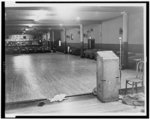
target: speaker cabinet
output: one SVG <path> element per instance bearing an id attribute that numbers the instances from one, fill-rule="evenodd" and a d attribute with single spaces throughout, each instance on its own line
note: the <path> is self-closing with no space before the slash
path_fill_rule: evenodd
<path id="1" fill-rule="evenodd" d="M 111 51 L 100 51 L 98 52 L 97 53 L 97 93 L 98 99 L 102 101 L 103 102 L 108 102 L 115 101 L 119 99 L 120 80 L 119 65 L 119 58 Z"/>

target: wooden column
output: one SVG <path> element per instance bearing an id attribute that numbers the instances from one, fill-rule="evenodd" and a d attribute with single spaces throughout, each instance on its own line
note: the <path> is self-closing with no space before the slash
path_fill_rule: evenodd
<path id="1" fill-rule="evenodd" d="M 51 29 L 49 32 L 49 47 L 51 51 L 52 49 L 51 48 L 51 44 L 52 36 Z"/>
<path id="2" fill-rule="evenodd" d="M 46 46 L 48 49 L 48 37 L 49 39 L 48 35 L 48 31 L 46 34 Z"/>
<path id="3" fill-rule="evenodd" d="M 50 37 L 49 32 L 48 30 L 47 35 L 47 45 L 48 51 L 50 46 L 49 45 L 50 38 L 49 35 Z"/>
<path id="4" fill-rule="evenodd" d="M 66 32 L 66 28 L 64 28 L 64 42 L 65 40 L 64 49 L 64 53 L 67 54 L 67 45 Z"/>
<path id="5" fill-rule="evenodd" d="M 52 34 L 53 40 L 53 53 L 55 50 L 54 51 L 55 48 L 55 35 L 54 37 L 55 32 L 53 30 Z"/>
<path id="6" fill-rule="evenodd" d="M 128 20 L 127 13 L 125 12 L 123 12 L 123 34 L 122 47 L 123 52 L 122 53 L 122 66 L 123 68 L 127 68 L 128 60 L 128 39 L 127 34 L 128 24 Z"/>
<path id="7" fill-rule="evenodd" d="M 53 49 L 53 31 L 51 29 L 50 34 L 50 42 L 51 52 Z"/>
<path id="8" fill-rule="evenodd" d="M 84 44 L 83 37 L 83 26 L 84 25 L 80 24 L 80 37 L 81 47 L 81 51 L 80 56 L 83 57 Z"/>
<path id="9" fill-rule="evenodd" d="M 50 50 L 51 48 L 51 44 L 50 46 L 51 42 L 50 44 L 51 39 L 51 35 L 49 30 L 48 33 L 48 46 Z"/>

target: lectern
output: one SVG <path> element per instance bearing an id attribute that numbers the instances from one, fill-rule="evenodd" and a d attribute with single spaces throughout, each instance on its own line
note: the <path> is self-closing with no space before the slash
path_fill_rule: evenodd
<path id="1" fill-rule="evenodd" d="M 97 54 L 97 95 L 99 100 L 103 102 L 108 102 L 115 101 L 119 99 L 120 80 L 119 65 L 119 58 L 111 51 L 98 51 Z"/>

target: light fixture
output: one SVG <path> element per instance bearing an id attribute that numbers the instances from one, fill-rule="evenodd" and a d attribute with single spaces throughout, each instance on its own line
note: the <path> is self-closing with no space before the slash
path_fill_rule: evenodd
<path id="1" fill-rule="evenodd" d="M 26 28 L 25 31 L 28 31 L 30 29 Z"/>
<path id="2" fill-rule="evenodd" d="M 60 27 L 64 26 L 62 25 L 64 24 L 59 24 Z"/>
<path id="3" fill-rule="evenodd" d="M 28 27 L 32 27 L 34 25 L 32 24 L 28 24 Z"/>

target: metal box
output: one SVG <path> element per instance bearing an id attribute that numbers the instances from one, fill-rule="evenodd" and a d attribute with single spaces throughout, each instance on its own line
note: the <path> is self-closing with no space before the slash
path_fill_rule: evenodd
<path id="1" fill-rule="evenodd" d="M 119 99 L 120 80 L 119 65 L 119 58 L 111 51 L 100 51 L 98 52 L 97 53 L 97 93 L 98 99 L 102 101 L 102 102 L 106 102 L 115 101 Z"/>

